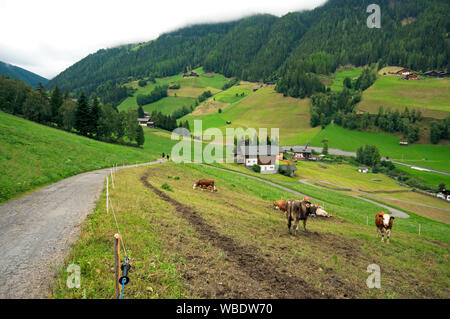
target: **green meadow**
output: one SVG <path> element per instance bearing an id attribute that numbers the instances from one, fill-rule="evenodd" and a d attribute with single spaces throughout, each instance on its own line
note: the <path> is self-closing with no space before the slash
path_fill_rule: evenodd
<path id="1" fill-rule="evenodd" d="M 143 106 L 144 111 L 151 112 L 154 110 L 160 111 L 165 114 L 170 114 L 184 106 L 189 107 L 195 103 L 195 99 L 205 91 L 209 90 L 216 94 L 228 80 L 223 75 L 212 73 L 204 73 L 201 67 L 194 70 L 196 72 L 201 76 L 197 77 L 193 77 L 183 78 L 183 73 L 168 77 L 155 79 L 155 83 L 149 82 L 148 81 L 146 87 L 138 87 L 138 81 L 131 82 L 126 85 L 137 89 L 133 96 L 126 99 L 118 106 L 118 110 L 138 109 L 136 98 L 138 94 L 150 94 L 156 86 L 167 85 L 174 83 L 180 84 L 180 89 L 176 90 L 169 90 L 168 94 L 169 96 L 153 103 Z"/>
<path id="2" fill-rule="evenodd" d="M 349 130 L 343 128 L 336 125 L 328 125 L 325 129 L 321 130 L 313 139 L 311 145 L 322 146 L 322 140 L 327 138 L 329 147 L 342 149 L 349 151 L 356 151 L 362 145 L 376 145 L 379 149 L 382 156 L 388 157 L 394 160 L 410 164 L 446 171 L 450 171 L 449 165 L 450 151 L 450 147 L 437 145 L 414 144 L 407 146 L 400 146 L 398 138 L 392 135 L 384 133 L 378 133 Z"/>
<path id="3" fill-rule="evenodd" d="M 42 125 L 0 112 L 0 203 L 40 187 L 83 172 L 107 167 L 111 167 L 115 164 L 133 164 L 137 162 L 147 162 L 155 160 L 161 152 L 170 152 L 171 148 L 175 141 L 154 134 L 149 130 L 145 130 L 145 143 L 143 149 L 101 142 Z"/>
<path id="4" fill-rule="evenodd" d="M 243 176 L 201 165 L 165 163 L 154 167 L 139 167 L 117 172 L 116 187 L 110 192 L 134 271 L 124 293 L 124 298 L 236 298 L 244 292 L 253 298 L 264 297 L 266 289 L 257 289 L 270 277 L 290 269 L 287 279 L 300 278 L 310 285 L 307 291 L 314 296 L 326 296 L 330 298 L 448 298 L 448 225 L 410 213 L 410 219 L 396 219 L 390 244 L 382 243 L 376 237 L 373 218 L 379 210 L 378 206 L 337 192 L 320 190 L 307 185 L 274 180 L 274 182 L 322 200 L 333 219 L 309 218 L 307 226 L 309 233 L 300 232 L 296 237 L 288 234 L 284 215 L 273 209 L 271 201 L 292 197 L 291 193 Z M 114 254 L 110 243 L 116 226 L 113 217 L 106 215 L 105 196 L 103 192 L 93 213 L 83 222 L 81 236 L 75 244 L 65 265 L 60 270 L 53 288 L 53 298 L 111 298 L 114 294 L 114 281 L 111 270 L 114 265 Z M 367 266 L 374 262 L 383 268 L 383 283 L 381 289 L 366 289 Z M 80 264 L 83 283 L 82 289 L 68 289 L 66 283 L 68 274 L 65 270 L 70 263 Z M 193 181 L 206 176 L 214 179 L 219 189 L 218 193 L 202 192 L 191 188 Z M 245 256 L 260 263 L 254 267 L 242 268 Z M 278 293 L 278 281 L 271 281 L 271 293 Z M 422 227 L 421 237 L 416 233 L 420 223 Z M 244 254 L 240 253 L 243 247 L 252 247 Z M 339 286 L 334 285 L 333 278 L 340 278 Z M 181 205 L 175 206 L 168 200 L 177 200 Z M 286 293 L 294 296 L 296 292 L 292 290 Z M 270 180 L 270 175 L 261 177 Z M 231 242 L 232 247 L 223 244 Z M 369 216 L 370 224 L 365 224 Z"/>
<path id="5" fill-rule="evenodd" d="M 280 128 L 280 144 L 287 145 L 305 143 L 310 140 L 316 135 L 320 128 L 311 128 L 309 124 L 309 99 L 297 99 L 289 97 L 285 97 L 281 94 L 275 92 L 273 86 L 266 86 L 257 90 L 256 92 L 250 91 L 246 85 L 240 85 L 229 89 L 234 94 L 228 94 L 228 90 L 217 95 L 216 101 L 226 101 L 230 103 L 223 108 L 220 114 L 216 108 L 211 112 L 202 112 L 200 107 L 193 113 L 185 116 L 182 120 L 189 120 L 192 129 L 194 120 L 202 120 L 203 130 L 211 127 L 221 128 L 223 132 L 227 128 Z M 244 97 L 236 97 L 235 93 L 244 93 Z M 227 120 L 232 123 L 227 125 Z"/>
<path id="6" fill-rule="evenodd" d="M 335 74 L 333 74 L 331 86 L 330 84 L 329 86 L 332 92 L 338 92 L 342 91 L 344 87 L 343 82 L 346 77 L 348 77 L 352 80 L 354 80 L 358 78 L 361 74 L 363 70 L 363 68 L 344 68 L 341 70 L 337 70 Z"/>
<path id="7" fill-rule="evenodd" d="M 421 78 L 420 80 L 408 80 L 410 81 L 401 80 L 401 76 L 381 76 L 374 84 L 363 93 L 362 100 L 358 105 L 358 109 L 372 113 L 377 113 L 380 106 L 385 109 L 389 108 L 393 110 L 403 111 L 405 107 L 420 109 L 422 113 L 425 117 L 438 118 L 444 118 L 450 115 L 450 79 Z"/>

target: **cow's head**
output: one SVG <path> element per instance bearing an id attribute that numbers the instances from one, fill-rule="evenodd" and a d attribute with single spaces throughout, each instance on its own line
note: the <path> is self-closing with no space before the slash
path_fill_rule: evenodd
<path id="1" fill-rule="evenodd" d="M 216 186 L 213 186 L 213 191 L 215 192 L 219 191 L 218 190 Z"/>
<path id="2" fill-rule="evenodd" d="M 390 215 L 385 213 L 385 214 L 382 215 L 383 221 L 384 226 L 387 227 L 388 227 L 391 221 L 391 219 L 394 219 L 394 217 Z"/>

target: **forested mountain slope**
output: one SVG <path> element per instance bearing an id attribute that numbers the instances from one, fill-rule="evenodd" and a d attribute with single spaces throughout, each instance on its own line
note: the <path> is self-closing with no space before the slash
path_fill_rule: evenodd
<path id="1" fill-rule="evenodd" d="M 0 61 L 0 75 L 3 75 L 9 78 L 18 79 L 23 81 L 27 84 L 37 88 L 39 83 L 41 83 L 44 85 L 49 81 L 45 78 L 36 74 L 19 67 L 6 63 Z"/>
<path id="2" fill-rule="evenodd" d="M 381 29 L 369 29 L 366 24 L 368 16 L 367 7 L 373 1 L 365 0 L 329 0 L 326 4 L 311 11 L 290 13 L 280 18 L 269 15 L 257 15 L 226 23 L 194 25 L 161 35 L 158 39 L 139 45 L 130 45 L 99 51 L 83 59 L 60 74 L 47 85 L 51 89 L 56 86 L 77 93 L 84 91 L 88 94 L 96 94 L 103 98 L 117 89 L 117 97 L 112 102 L 126 97 L 126 91 L 120 86 L 131 79 L 161 77 L 176 74 L 190 68 L 204 66 L 204 70 L 253 81 L 263 80 L 270 81 L 293 74 L 297 78 L 308 72 L 326 74 L 333 72 L 339 65 L 352 64 L 358 66 L 379 62 L 383 65 L 398 65 L 420 71 L 431 69 L 448 70 L 450 51 L 449 41 L 450 23 L 450 6 L 447 0 L 412 1 L 379 0 L 381 11 Z"/>

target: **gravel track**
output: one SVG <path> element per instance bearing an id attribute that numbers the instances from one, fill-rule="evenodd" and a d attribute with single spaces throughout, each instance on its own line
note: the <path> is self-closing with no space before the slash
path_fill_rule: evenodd
<path id="1" fill-rule="evenodd" d="M 59 267 L 63 266 L 71 247 L 78 237 L 81 223 L 92 212 L 104 186 L 105 177 L 110 173 L 110 169 L 106 168 L 76 175 L 40 189 L 28 195 L 7 202 L 0 206 L 0 270 L 0 299 L 37 298 L 47 298 L 50 294 L 53 281 Z M 118 169 L 162 163 L 165 160 L 158 160 L 154 162 L 118 167 Z"/>

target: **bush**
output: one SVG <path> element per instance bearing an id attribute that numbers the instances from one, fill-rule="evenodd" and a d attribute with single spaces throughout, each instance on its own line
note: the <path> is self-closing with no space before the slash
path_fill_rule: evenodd
<path id="1" fill-rule="evenodd" d="M 173 192 L 172 188 L 166 183 L 164 183 L 161 187 L 162 189 Z"/>
<path id="2" fill-rule="evenodd" d="M 144 80 L 139 80 L 138 85 L 141 87 L 145 87 L 147 84 L 148 83 Z"/>
<path id="3" fill-rule="evenodd" d="M 258 173 L 260 173 L 261 169 L 261 167 L 259 165 L 255 164 L 252 166 L 252 170 Z"/>

